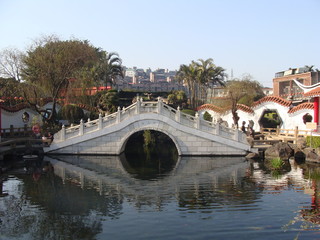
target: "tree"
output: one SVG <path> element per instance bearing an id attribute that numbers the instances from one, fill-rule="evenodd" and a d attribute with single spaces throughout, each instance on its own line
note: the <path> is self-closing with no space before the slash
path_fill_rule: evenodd
<path id="1" fill-rule="evenodd" d="M 180 67 L 178 71 L 176 76 L 178 80 L 178 81 L 183 82 L 183 84 L 187 86 L 189 95 L 190 97 L 190 104 L 192 108 L 195 108 L 196 90 L 195 91 L 198 73 L 198 70 L 193 61 L 190 65 L 180 65 Z"/>
<path id="2" fill-rule="evenodd" d="M 99 99 L 98 107 L 100 110 L 101 111 L 107 113 L 107 114 L 112 113 L 117 111 L 117 107 L 119 106 L 119 97 L 118 92 L 114 90 L 110 90 L 104 94 L 103 93 Z"/>
<path id="3" fill-rule="evenodd" d="M 38 102 L 39 100 L 39 94 L 51 98 L 53 102 L 53 108 L 46 120 L 49 121 L 54 121 L 56 113 L 55 109 L 58 97 L 60 97 L 63 91 L 67 89 L 69 85 L 69 80 L 79 76 L 83 69 L 87 69 L 93 66 L 98 60 L 96 48 L 90 45 L 88 41 L 72 40 L 62 41 L 54 36 L 50 36 L 44 38 L 39 41 L 34 43 L 23 58 L 23 62 L 24 66 L 22 70 L 22 75 L 31 90 L 24 94 L 27 101 L 36 111 L 41 112 Z M 34 94 L 33 98 L 30 96 Z"/>
<path id="4" fill-rule="evenodd" d="M 208 88 L 211 88 L 218 84 L 224 85 L 224 69 L 220 67 L 216 66 L 211 58 L 206 60 L 200 59 L 197 61 L 193 61 L 188 65 L 180 65 L 179 71 L 178 71 L 176 76 L 179 81 L 184 83 L 187 87 L 189 92 L 190 100 L 190 104 L 193 109 L 198 105 L 204 103 L 208 92 Z"/>
<path id="5" fill-rule="evenodd" d="M 21 70 L 23 65 L 22 60 L 23 53 L 19 50 L 14 48 L 8 48 L 0 52 L 0 77 L 12 79 L 18 82 L 21 82 Z"/>
<path id="6" fill-rule="evenodd" d="M 122 60 L 120 59 L 118 54 L 114 52 L 108 53 L 104 51 L 99 51 L 100 59 L 94 67 L 95 67 L 95 71 L 96 81 L 102 81 L 107 88 L 109 83 L 111 87 L 115 85 L 116 83 L 117 78 L 119 77 L 123 78 L 124 76 L 122 64 Z"/>
<path id="7" fill-rule="evenodd" d="M 212 122 L 212 118 L 213 119 L 211 115 L 211 114 L 206 111 L 203 116 L 203 118 L 204 120 Z"/>
<path id="8" fill-rule="evenodd" d="M 227 82 L 225 89 L 225 94 L 228 104 L 230 110 L 231 108 L 231 112 L 233 117 L 234 125 L 238 128 L 239 124 L 238 126 L 239 117 L 237 111 L 237 104 L 241 103 L 245 103 L 244 102 L 240 102 L 245 100 L 247 105 L 249 106 L 255 101 L 264 96 L 262 89 L 262 87 L 259 82 L 252 80 L 252 78 L 250 75 L 246 75 L 241 79 L 235 79 L 231 81 Z"/>
<path id="9" fill-rule="evenodd" d="M 200 59 L 196 63 L 199 70 L 199 79 L 198 81 L 200 84 L 201 89 L 198 90 L 201 95 L 200 96 L 200 100 L 201 98 L 203 104 L 206 100 L 206 98 L 208 93 L 208 89 L 211 89 L 211 93 L 213 93 L 212 88 L 213 88 L 218 85 L 219 86 L 223 86 L 225 85 L 224 80 L 225 74 L 224 71 L 226 70 L 221 67 L 215 65 L 212 58 L 210 58 L 206 60 Z"/>
<path id="10" fill-rule="evenodd" d="M 18 97 L 22 96 L 21 83 L 12 78 L 0 78 L 0 96 L 5 99 L 6 99 L 6 104 L 10 105 L 8 106 L 13 106 L 17 104 L 17 98 L 21 99 Z"/>
<path id="11" fill-rule="evenodd" d="M 181 91 L 171 91 L 173 92 L 169 94 L 167 98 L 170 105 L 171 103 L 175 109 L 176 108 L 179 107 L 177 106 L 184 107 L 187 105 L 187 97 L 184 91 L 180 90 Z"/>
<path id="12" fill-rule="evenodd" d="M 84 112 L 82 108 L 74 104 L 65 104 L 61 109 L 59 114 L 60 114 L 63 119 L 67 120 L 71 123 L 79 123 L 82 118 L 83 120 L 84 116 Z"/>

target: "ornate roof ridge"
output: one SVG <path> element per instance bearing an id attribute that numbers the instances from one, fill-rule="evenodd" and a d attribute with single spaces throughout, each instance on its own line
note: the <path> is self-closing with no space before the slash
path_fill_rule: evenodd
<path id="1" fill-rule="evenodd" d="M 314 104 L 309 102 L 304 102 L 306 103 L 302 103 L 292 108 L 287 112 L 289 113 L 293 113 L 303 109 L 314 109 Z"/>
<path id="2" fill-rule="evenodd" d="M 31 108 L 29 104 L 27 103 L 20 103 L 13 106 L 7 106 L 0 103 L 0 108 L 8 112 L 17 112 L 23 109 L 27 108 Z M 84 104 L 74 104 L 84 109 L 90 111 L 97 111 L 97 109 L 98 108 L 94 107 Z M 50 102 L 51 101 L 46 101 L 44 105 Z"/>
<path id="3" fill-rule="evenodd" d="M 202 105 L 196 108 L 198 109 L 195 110 L 199 111 L 200 110 L 207 109 L 211 110 L 215 112 L 221 113 L 225 111 L 225 109 L 224 109 L 212 104 L 204 104 Z"/>
<path id="4" fill-rule="evenodd" d="M 263 103 L 268 102 L 274 102 L 283 106 L 288 107 L 290 106 L 292 102 L 290 101 L 277 96 L 266 96 L 261 99 L 253 103 L 252 108 L 253 108 Z"/>

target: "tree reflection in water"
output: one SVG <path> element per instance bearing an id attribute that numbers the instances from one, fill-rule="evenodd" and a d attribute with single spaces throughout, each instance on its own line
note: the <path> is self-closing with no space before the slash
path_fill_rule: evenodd
<path id="1" fill-rule="evenodd" d="M 124 224 L 119 226 L 121 230 L 127 223 L 125 218 L 133 219 L 140 218 L 141 230 L 145 223 L 143 217 L 165 217 L 161 220 L 166 229 L 170 229 L 170 225 L 165 225 L 169 212 L 179 226 L 187 216 L 190 222 L 192 213 L 198 212 L 201 216 L 201 223 L 207 219 L 213 218 L 202 226 L 208 226 L 207 233 L 220 224 L 229 228 L 235 224 L 229 225 L 224 216 L 230 216 L 234 213 L 241 218 L 248 215 L 255 216 L 240 223 L 245 225 L 245 237 L 248 233 L 248 229 L 256 224 L 257 218 L 261 225 L 274 224 L 271 212 L 265 208 L 268 204 L 263 196 L 272 193 L 276 197 L 281 197 L 281 191 L 288 191 L 291 187 L 311 193 L 312 205 L 308 206 L 294 205 L 294 209 L 285 209 L 291 211 L 297 211 L 297 217 L 284 227 L 290 230 L 290 226 L 300 224 L 300 229 L 309 229 L 314 230 L 316 226 L 310 227 L 311 222 L 319 227 L 319 209 L 320 203 L 318 195 L 320 172 L 318 167 L 292 164 L 289 172 L 283 172 L 276 177 L 261 163 L 246 161 L 240 158 L 213 157 L 209 158 L 201 157 L 180 157 L 177 163 L 173 160 L 161 162 L 160 169 L 157 160 L 155 164 L 151 163 L 153 158 L 151 153 L 142 162 L 130 161 L 122 156 L 57 156 L 58 160 L 46 157 L 54 166 L 55 174 L 44 174 L 36 182 L 32 175 L 18 174 L 11 174 L 4 182 L 4 189 L 0 198 L 0 228 L 1 236 L 5 239 L 102 239 L 110 233 L 123 235 L 123 239 L 130 237 L 130 233 L 119 232 L 115 229 L 105 229 L 105 225 Z M 268 218 L 261 218 L 261 210 L 269 212 Z M 145 168 L 155 167 L 156 170 L 139 170 L 141 165 Z M 219 218 L 224 218 L 224 223 L 219 222 Z M 196 218 L 194 224 L 199 224 Z M 129 204 L 130 211 L 126 212 Z M 167 171 L 164 165 L 168 165 Z M 270 229 L 275 229 L 273 225 Z"/>
<path id="2" fill-rule="evenodd" d="M 96 239 L 96 235 L 102 231 L 101 215 L 116 218 L 121 212 L 122 201 L 116 196 L 111 196 L 108 198 L 103 198 L 93 189 L 84 191 L 72 182 L 67 182 L 63 183 L 61 179 L 51 174 L 48 174 L 41 177 L 38 181 L 34 181 L 31 175 L 18 175 L 10 181 L 16 185 L 11 187 L 17 190 L 1 201 L 1 210 L 0 214 L 1 218 L 0 226 L 1 232 L 1 236 L 16 237 L 27 235 L 26 239 L 88 239 Z"/>

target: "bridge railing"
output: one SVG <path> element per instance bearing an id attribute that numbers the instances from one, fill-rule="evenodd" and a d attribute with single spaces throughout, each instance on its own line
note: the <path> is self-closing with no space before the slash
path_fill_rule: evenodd
<path id="1" fill-rule="evenodd" d="M 217 123 L 206 121 L 199 117 L 198 113 L 194 116 L 181 112 L 179 107 L 175 109 L 163 103 L 161 99 L 156 102 L 144 102 L 138 98 L 138 101 L 127 107 L 122 109 L 119 107 L 117 112 L 104 116 L 104 117 L 100 114 L 98 119 L 94 120 L 89 120 L 85 123 L 81 120 L 80 125 L 72 126 L 68 128 L 63 127 L 59 132 L 55 134 L 55 142 L 63 141 L 74 137 L 83 135 L 87 133 L 99 130 L 117 124 L 126 119 L 138 114 L 149 113 L 156 113 L 167 117 L 178 122 L 183 125 L 203 131 L 222 136 L 222 137 L 242 142 L 246 141 L 245 136 L 242 132 L 236 129 L 225 127 Z"/>

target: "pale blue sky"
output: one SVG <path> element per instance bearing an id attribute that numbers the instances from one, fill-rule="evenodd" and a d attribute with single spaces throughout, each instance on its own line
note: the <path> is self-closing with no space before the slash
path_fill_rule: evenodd
<path id="1" fill-rule="evenodd" d="M 229 75 L 232 68 L 234 77 L 240 77 L 244 74 L 250 74 L 265 86 L 272 87 L 272 79 L 276 72 L 306 65 L 315 65 L 315 68 L 320 68 L 319 60 L 320 56 L 320 0 L 112 0 L 0 0 L 0 50 L 9 47 L 15 47 L 24 51 L 34 40 L 44 35 L 56 34 L 63 40 L 69 39 L 73 37 L 83 40 L 87 39 L 95 46 L 103 49 L 109 52 L 114 51 L 118 53 L 127 67 L 150 68 L 154 70 L 158 68 L 166 68 L 172 70 L 178 69 L 181 64 L 189 64 L 192 60 L 213 58 L 215 64 L 224 68 Z"/>

